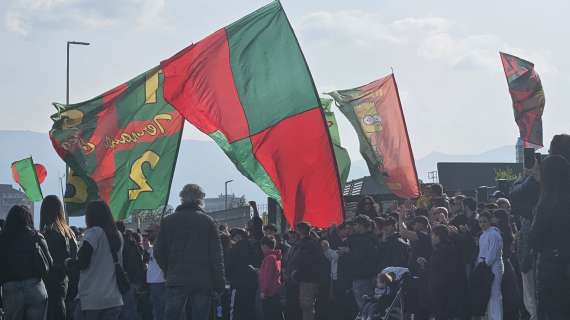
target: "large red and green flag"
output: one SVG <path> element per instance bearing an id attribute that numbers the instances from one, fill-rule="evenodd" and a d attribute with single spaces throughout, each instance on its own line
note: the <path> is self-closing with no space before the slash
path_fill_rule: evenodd
<path id="1" fill-rule="evenodd" d="M 43 197 L 40 185 L 40 181 L 37 173 L 36 168 L 31 157 L 25 159 L 17 161 L 12 163 L 11 167 L 12 175 L 14 179 L 20 186 L 29 199 L 34 202 L 41 201 Z"/>
<path id="2" fill-rule="evenodd" d="M 167 203 L 181 138 L 184 120 L 180 114 L 165 101 L 163 93 L 164 76 L 161 70 L 157 67 L 99 96 L 84 102 L 67 106 L 55 104 L 58 112 L 52 116 L 54 122 L 50 135 L 54 148 L 69 167 L 65 200 L 67 211 L 70 216 L 82 215 L 88 202 L 94 200 L 103 200 L 108 203 L 116 219 L 124 219 L 137 210 L 159 208 Z"/>
<path id="3" fill-rule="evenodd" d="M 341 180 L 341 184 L 343 188 L 343 190 L 348 178 L 350 170 L 351 162 L 348 151 L 341 145 L 341 141 L 339 132 L 338 125 L 335 115 L 331 108 L 333 100 L 326 98 L 321 98 L 321 102 L 324 110 L 327 123 L 332 141 L 339 174 Z"/>
<path id="4" fill-rule="evenodd" d="M 508 84 L 509 90 L 513 103 L 513 108 L 515 120 L 519 128 L 520 136 L 526 147 L 530 147 L 539 148 L 543 146 L 542 116 L 545 105 L 545 97 L 540 78 L 534 69 L 534 64 L 530 62 L 509 54 L 500 52 L 500 56 Z"/>
<path id="5" fill-rule="evenodd" d="M 309 70 L 294 33 L 280 3 L 275 1 L 183 50 L 160 64 L 165 76 L 164 85 L 165 99 L 189 121 L 214 140 L 234 163 L 241 173 L 255 183 L 270 197 L 279 202 L 289 223 L 306 221 L 320 227 L 342 222 L 343 210 L 339 180 L 332 146 L 320 101 Z"/>
<path id="6" fill-rule="evenodd" d="M 420 189 L 413 155 L 402 108 L 394 75 L 392 74 L 358 88 L 334 91 L 329 94 L 335 101 L 342 112 L 348 119 L 355 129 L 359 138 L 361 154 L 366 161 L 371 175 L 378 184 L 387 186 L 392 193 L 401 198 L 416 198 L 420 196 Z"/>

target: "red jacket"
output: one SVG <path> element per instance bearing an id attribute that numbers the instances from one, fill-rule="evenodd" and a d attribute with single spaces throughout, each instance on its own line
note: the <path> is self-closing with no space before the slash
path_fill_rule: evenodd
<path id="1" fill-rule="evenodd" d="M 262 262 L 259 273 L 259 280 L 261 293 L 266 297 L 274 296 L 278 294 L 281 287 L 281 250 L 274 250 L 266 254 Z"/>

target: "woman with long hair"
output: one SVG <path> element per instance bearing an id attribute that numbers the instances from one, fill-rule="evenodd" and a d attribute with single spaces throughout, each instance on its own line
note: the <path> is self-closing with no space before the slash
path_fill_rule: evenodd
<path id="1" fill-rule="evenodd" d="M 74 233 L 67 224 L 62 203 L 58 197 L 54 195 L 50 195 L 45 197 L 42 203 L 40 211 L 40 229 L 47 242 L 54 263 L 48 274 L 46 281 L 46 287 L 48 294 L 48 303 L 47 320 L 64 320 L 67 318 L 66 305 L 66 298 L 69 286 L 68 273 L 65 264 L 67 259 L 75 260 L 77 251 L 77 246 Z"/>
<path id="2" fill-rule="evenodd" d="M 52 262 L 47 244 L 42 235 L 33 229 L 32 215 L 27 207 L 17 205 L 10 208 L 3 231 L 0 235 L 0 284 L 2 288 L 3 301 L 7 320 L 40 320 L 44 319 L 47 307 L 48 297 L 44 283 L 42 279 L 45 275 L 46 267 L 50 267 Z M 46 260 L 37 264 L 40 251 Z"/>
<path id="3" fill-rule="evenodd" d="M 529 236 L 530 247 L 538 254 L 537 273 L 538 318 L 548 317 L 549 320 L 570 319 L 570 250 L 569 246 L 570 240 L 570 164 L 565 158 L 559 155 L 552 155 L 542 161 L 540 175 L 541 193 L 533 223 Z"/>
<path id="4" fill-rule="evenodd" d="M 365 215 L 372 219 L 376 218 L 378 216 L 380 207 L 376 201 L 371 197 L 369 196 L 365 196 L 364 198 L 359 201 L 357 206 L 356 215 Z"/>
<path id="5" fill-rule="evenodd" d="M 85 220 L 87 228 L 85 232 L 83 242 L 78 254 L 79 258 L 78 263 L 80 272 L 79 291 L 80 304 L 84 320 L 118 320 L 123 304 L 122 296 L 118 288 L 114 265 L 113 254 L 117 256 L 118 262 L 122 264 L 122 253 L 123 239 L 117 228 L 109 206 L 104 201 L 94 201 L 87 204 Z"/>

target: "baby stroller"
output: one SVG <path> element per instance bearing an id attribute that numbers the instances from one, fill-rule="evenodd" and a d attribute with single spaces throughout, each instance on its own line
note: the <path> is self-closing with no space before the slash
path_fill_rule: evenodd
<path id="1" fill-rule="evenodd" d="M 406 286 L 405 284 L 410 275 L 408 268 L 388 267 L 381 272 L 395 275 L 395 281 L 389 286 L 388 291 L 389 293 L 384 295 L 379 298 L 375 297 L 368 299 L 358 314 L 355 320 L 404 320 L 404 290 Z"/>

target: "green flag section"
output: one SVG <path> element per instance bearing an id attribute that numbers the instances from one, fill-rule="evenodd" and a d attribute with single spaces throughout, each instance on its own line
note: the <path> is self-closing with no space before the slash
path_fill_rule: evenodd
<path id="1" fill-rule="evenodd" d="M 70 168 L 67 181 L 65 201 L 69 216 L 83 215 L 87 202 L 94 200 L 103 200 L 108 203 L 116 219 L 125 219 L 135 210 L 144 209 L 155 209 L 167 203 L 181 138 L 184 120 L 180 114 L 164 100 L 163 89 L 164 76 L 159 68 L 155 68 L 91 100 L 68 106 L 57 104 L 58 112 L 52 116 L 54 122 L 50 135 L 54 148 Z"/>
<path id="2" fill-rule="evenodd" d="M 340 137 L 338 126 L 334 113 L 331 109 L 333 99 L 321 98 L 321 102 L 324 110 L 327 123 L 334 148 L 334 152 L 336 160 L 341 183 L 343 190 L 348 178 L 350 170 L 351 161 L 347 150 L 341 146 L 341 142 Z"/>
<path id="3" fill-rule="evenodd" d="M 419 182 L 407 129 L 395 79 L 393 74 L 358 88 L 334 91 L 328 94 L 335 100 L 341 111 L 349 120 L 358 134 L 361 154 L 366 161 L 371 175 L 380 186 L 385 185 L 392 193 L 401 198 L 417 198 L 420 194 Z"/>
<path id="4" fill-rule="evenodd" d="M 515 120 L 519 128 L 520 137 L 524 143 L 524 147 L 531 147 L 537 149 L 543 147 L 543 137 L 542 116 L 545 105 L 545 96 L 541 81 L 539 76 L 534 69 L 534 64 L 530 62 L 512 55 L 500 52 L 500 55 L 512 100 Z"/>
<path id="5" fill-rule="evenodd" d="M 165 76 L 164 89 L 165 99 L 189 121 L 213 139 L 233 162 L 241 173 L 256 184 L 270 197 L 279 202 L 289 223 L 293 225 L 300 221 L 306 221 L 320 227 L 324 227 L 342 222 L 343 212 L 340 184 L 332 145 L 321 104 L 310 73 L 294 33 L 280 3 L 275 1 L 183 50 L 160 64 Z"/>
<path id="6" fill-rule="evenodd" d="M 36 171 L 36 167 L 33 162 L 32 157 L 14 162 L 11 166 L 12 174 L 14 179 L 20 186 L 29 199 L 34 202 L 41 201 L 43 197 L 40 185 Z"/>

